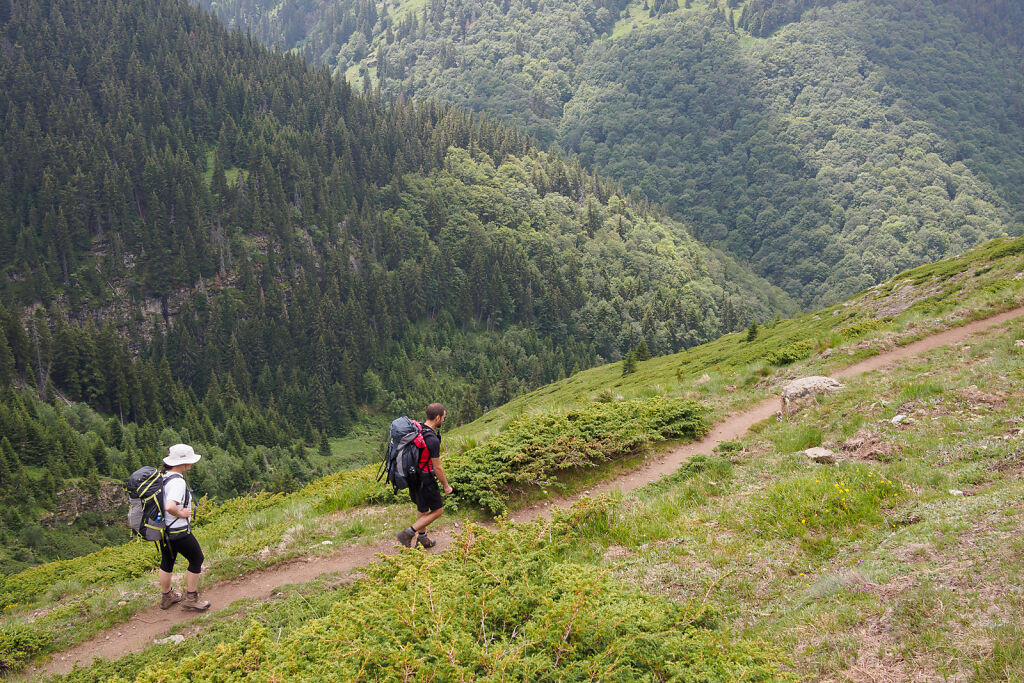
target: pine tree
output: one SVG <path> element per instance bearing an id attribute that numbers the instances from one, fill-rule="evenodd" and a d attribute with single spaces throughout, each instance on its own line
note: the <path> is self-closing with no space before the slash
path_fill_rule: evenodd
<path id="1" fill-rule="evenodd" d="M 642 339 L 639 343 L 635 351 L 635 359 L 640 362 L 648 360 L 652 357 L 645 339 Z"/>
<path id="2" fill-rule="evenodd" d="M 637 372 L 637 360 L 635 352 L 631 350 L 625 354 L 622 363 L 622 374 L 623 376 Z"/>
<path id="3" fill-rule="evenodd" d="M 481 415 L 481 410 L 471 387 L 467 386 L 464 391 L 460 404 L 458 413 L 459 417 L 459 425 L 470 423 L 477 419 Z"/>
<path id="4" fill-rule="evenodd" d="M 15 364 L 14 357 L 6 338 L 1 329 L 0 331 L 0 392 L 12 383 L 15 377 Z"/>

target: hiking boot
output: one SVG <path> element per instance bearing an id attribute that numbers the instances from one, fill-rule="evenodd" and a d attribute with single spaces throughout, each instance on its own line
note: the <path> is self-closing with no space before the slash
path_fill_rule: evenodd
<path id="1" fill-rule="evenodd" d="M 179 592 L 172 590 L 162 594 L 160 608 L 165 610 L 182 600 L 184 596 Z"/>
<path id="2" fill-rule="evenodd" d="M 407 547 L 414 547 L 413 541 L 416 535 L 416 534 L 411 528 L 406 528 L 396 533 L 396 537 L 399 543 Z"/>
<path id="3" fill-rule="evenodd" d="M 200 600 L 198 596 L 198 592 L 187 592 L 185 599 L 181 604 L 184 609 L 199 611 L 206 611 L 210 606 L 210 602 L 205 600 Z"/>
<path id="4" fill-rule="evenodd" d="M 427 536 L 426 533 L 420 533 L 417 537 L 417 543 L 425 548 L 433 548 L 437 542 Z"/>

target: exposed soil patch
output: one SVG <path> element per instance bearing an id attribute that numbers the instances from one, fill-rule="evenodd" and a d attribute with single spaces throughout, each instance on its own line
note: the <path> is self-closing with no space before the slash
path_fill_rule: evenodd
<path id="1" fill-rule="evenodd" d="M 976 406 L 983 405 L 995 409 L 1001 408 L 1006 404 L 1007 396 L 1005 392 L 997 391 L 994 393 L 988 393 L 981 390 L 975 385 L 970 385 L 969 387 L 956 389 L 955 392 L 959 397 L 972 406 Z"/>
<path id="2" fill-rule="evenodd" d="M 866 430 L 859 430 L 855 436 L 847 439 L 840 444 L 839 449 L 844 457 L 857 460 L 865 460 L 886 461 L 890 460 L 895 452 L 894 445 L 883 440 L 877 435 Z"/>
<path id="3" fill-rule="evenodd" d="M 614 545 L 607 548 L 607 549 L 603 555 L 603 559 L 608 562 L 615 563 L 622 562 L 635 556 L 633 552 L 623 546 Z"/>

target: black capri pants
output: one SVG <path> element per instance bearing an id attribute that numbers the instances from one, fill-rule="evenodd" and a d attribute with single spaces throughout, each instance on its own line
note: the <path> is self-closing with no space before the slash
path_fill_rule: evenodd
<path id="1" fill-rule="evenodd" d="M 188 571 L 195 574 L 201 573 L 204 555 L 197 540 L 191 532 L 184 534 L 164 537 L 166 541 L 159 543 L 161 555 L 160 569 L 168 573 L 172 572 L 178 554 L 182 555 L 189 561 Z"/>

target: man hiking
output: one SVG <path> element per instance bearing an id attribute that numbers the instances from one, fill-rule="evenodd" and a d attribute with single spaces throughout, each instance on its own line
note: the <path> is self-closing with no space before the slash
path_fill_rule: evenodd
<path id="1" fill-rule="evenodd" d="M 396 537 L 403 546 L 412 547 L 417 543 L 426 548 L 432 547 L 437 543 L 426 535 L 426 528 L 443 514 L 443 502 L 438 482 L 442 485 L 445 494 L 451 494 L 453 490 L 447 480 L 439 459 L 440 439 L 435 430 L 446 419 L 446 409 L 441 403 L 431 403 L 426 410 L 426 418 L 422 430 L 422 436 L 426 446 L 421 452 L 417 465 L 419 474 L 418 481 L 412 481 L 409 486 L 410 498 L 417 508 L 418 516 L 415 522 L 409 527 L 396 533 Z"/>

